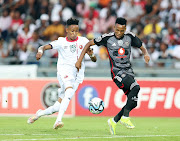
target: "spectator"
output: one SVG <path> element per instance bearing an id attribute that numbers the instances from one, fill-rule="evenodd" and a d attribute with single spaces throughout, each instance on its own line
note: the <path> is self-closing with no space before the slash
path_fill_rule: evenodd
<path id="1" fill-rule="evenodd" d="M 168 18 L 169 22 L 169 25 L 174 28 L 178 28 L 180 25 L 180 11 L 179 10 L 171 9 L 169 15 L 169 20 Z"/>
<path id="2" fill-rule="evenodd" d="M 23 31 L 23 27 L 24 29 L 25 25 L 29 27 L 29 33 L 30 31 L 32 35 L 33 33 L 37 28 L 35 24 L 33 22 L 33 18 L 32 17 L 28 15 L 25 20 L 24 24 L 20 25 L 17 31 L 18 34 L 21 34 Z"/>
<path id="3" fill-rule="evenodd" d="M 148 65 L 152 67 L 155 66 L 157 59 L 158 61 L 159 55 L 159 51 L 157 51 L 155 46 L 152 45 L 151 48 L 150 46 L 148 51 L 150 55 L 151 60 L 150 61 Z"/>
<path id="4" fill-rule="evenodd" d="M 71 8 L 67 7 L 66 1 L 64 0 L 62 0 L 61 3 L 62 7 L 59 13 L 60 18 L 64 25 L 68 19 L 72 17 L 73 17 L 73 12 Z M 70 1 L 72 0 L 68 0 Z"/>
<path id="5" fill-rule="evenodd" d="M 90 10 L 88 12 L 88 17 L 83 20 L 82 29 L 84 29 L 84 33 L 86 34 L 91 33 L 97 33 L 98 31 L 99 24 L 98 15 L 97 11 L 96 11 L 93 6 L 95 5 L 91 5 Z M 87 12 L 85 15 L 86 18 L 87 14 Z"/>
<path id="6" fill-rule="evenodd" d="M 116 13 L 117 17 L 124 17 L 124 16 L 126 12 L 126 8 L 127 2 L 126 1 L 118 0 L 117 1 L 117 6 Z"/>
<path id="7" fill-rule="evenodd" d="M 27 64 L 29 53 L 27 50 L 26 45 L 23 45 L 20 49 L 18 53 L 18 58 L 20 62 L 20 64 Z"/>
<path id="8" fill-rule="evenodd" d="M 130 0 L 132 1 L 129 3 L 127 3 L 126 8 L 129 10 L 126 10 L 124 17 L 126 18 L 128 22 L 128 26 L 131 26 L 138 21 L 140 21 L 141 16 L 145 13 L 144 12 L 142 8 L 140 7 L 142 6 L 136 5 L 135 4 L 134 0 Z"/>
<path id="9" fill-rule="evenodd" d="M 169 52 L 168 49 L 168 45 L 162 42 L 160 45 L 160 48 L 159 59 L 164 59 L 162 60 L 167 59 L 171 59 L 172 57 Z M 158 62 L 159 67 L 165 67 L 165 63 L 164 62 L 160 62 L 159 64 Z"/>
<path id="10" fill-rule="evenodd" d="M 32 36 L 32 37 L 29 42 L 27 46 L 27 51 L 29 52 L 28 59 L 28 63 L 32 64 L 36 63 L 34 64 L 37 64 L 36 57 L 35 56 L 37 52 L 38 48 L 39 47 L 43 45 L 44 45 L 44 44 L 43 40 L 39 39 L 39 36 L 37 31 L 35 31 Z"/>
<path id="11" fill-rule="evenodd" d="M 109 57 L 108 54 L 106 47 L 102 46 L 101 46 L 99 50 L 99 56 L 101 60 L 108 60 Z"/>
<path id="12" fill-rule="evenodd" d="M 77 3 L 76 9 L 78 18 L 79 17 L 83 17 L 85 16 L 83 15 L 89 11 L 89 7 L 88 6 L 84 1 L 85 0 L 81 0 L 79 3 L 78 5 Z"/>
<path id="13" fill-rule="evenodd" d="M 161 28 L 159 24 L 158 23 L 158 18 L 157 17 L 153 17 L 150 23 L 145 26 L 144 29 L 144 34 L 147 35 L 152 34 L 150 33 L 160 34 L 161 30 Z"/>
<path id="14" fill-rule="evenodd" d="M 144 15 L 150 18 L 150 17 L 155 16 L 158 14 L 159 9 L 158 9 L 160 2 L 159 4 L 160 1 L 159 0 L 155 1 L 151 0 L 146 0 L 145 11 Z"/>
<path id="15" fill-rule="evenodd" d="M 11 64 L 19 64 L 18 56 L 19 48 L 17 44 L 17 43 L 16 39 L 14 39 L 12 38 L 8 47 L 8 57 L 15 57 L 11 59 L 9 63 L 9 64 L 13 65 Z"/>
<path id="16" fill-rule="evenodd" d="M 95 9 L 97 5 L 95 4 L 97 3 L 92 3 L 94 2 L 90 3 L 90 7 L 89 11 L 86 12 L 84 18 L 87 18 L 92 17 L 90 18 L 95 19 L 99 18 L 99 12 Z M 92 16 L 89 16 L 90 15 Z"/>
<path id="17" fill-rule="evenodd" d="M 52 25 L 49 25 L 45 30 L 43 34 L 45 36 L 46 36 L 49 40 L 51 36 L 56 33 L 60 36 L 63 37 L 65 36 L 65 28 L 63 24 L 60 24 L 60 17 L 58 16 L 54 16 L 52 17 L 51 18 L 52 23 L 53 21 Z"/>
<path id="18" fill-rule="evenodd" d="M 29 42 L 32 37 L 32 33 L 29 28 L 29 25 L 24 25 L 23 32 L 22 30 L 21 34 L 18 34 L 17 41 L 18 46 L 21 48 L 24 46 L 26 46 Z M 24 48 L 23 51 L 25 50 Z"/>
<path id="19" fill-rule="evenodd" d="M 23 21 L 20 16 L 21 16 L 19 11 L 16 10 L 13 15 L 12 21 L 9 29 L 11 37 L 14 38 L 18 37 L 17 36 L 17 31 L 19 27 L 23 24 Z"/>
<path id="20" fill-rule="evenodd" d="M 99 32 L 102 33 L 112 32 L 114 27 L 114 25 L 116 18 L 115 16 L 112 16 L 112 12 L 110 8 L 111 7 L 108 8 L 103 8 L 100 13 L 99 28 Z M 104 13 L 102 13 L 103 11 L 102 10 L 104 9 Z M 105 23 L 107 24 L 104 24 Z"/>
<path id="21" fill-rule="evenodd" d="M 10 27 L 12 18 L 11 20 L 11 17 L 9 16 L 9 12 L 6 8 L 5 10 L 3 10 L 2 16 L 0 18 L 0 29 L 1 37 L 5 40 L 7 40 L 8 36 L 8 30 Z"/>
<path id="22" fill-rule="evenodd" d="M 176 59 L 178 61 L 179 61 L 179 62 L 176 62 L 175 62 L 174 66 L 175 64 L 175 68 L 180 69 L 180 51 L 180 45 L 178 45 L 174 48 L 173 53 L 174 54 L 172 54 L 174 59 Z"/>
<path id="23" fill-rule="evenodd" d="M 0 57 L 2 58 L 6 58 L 8 55 L 7 51 L 4 47 L 3 44 L 3 40 L 4 39 L 0 38 Z M 1 60 L 1 59 L 0 58 L 0 60 Z M 1 62 L 0 61 L 0 63 L 1 63 Z"/>
<path id="24" fill-rule="evenodd" d="M 40 20 L 37 20 L 36 25 L 38 28 L 37 29 L 39 36 L 40 39 L 44 39 L 45 40 L 46 39 L 43 34 L 44 30 L 49 26 L 49 16 L 47 14 L 43 14 L 40 16 Z"/>
<path id="25" fill-rule="evenodd" d="M 98 6 L 101 8 L 107 7 L 108 5 L 111 1 L 112 0 L 99 0 L 99 2 Z"/>

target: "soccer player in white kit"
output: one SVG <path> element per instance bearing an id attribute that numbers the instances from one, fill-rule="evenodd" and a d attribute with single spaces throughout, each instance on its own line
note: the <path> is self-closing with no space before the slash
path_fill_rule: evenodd
<path id="1" fill-rule="evenodd" d="M 84 74 L 85 68 L 84 61 L 82 62 L 82 66 L 79 72 L 75 66 L 75 64 L 79 57 L 84 47 L 89 41 L 86 37 L 77 36 L 79 32 L 79 28 L 78 23 L 80 22 L 76 19 L 71 18 L 67 20 L 67 25 L 66 29 L 67 35 L 66 37 L 60 37 L 56 40 L 47 45 L 39 47 L 36 55 L 36 59 L 39 60 L 42 56 L 44 51 L 50 49 L 57 49 L 58 51 L 57 73 L 57 77 L 61 88 L 59 89 L 58 90 L 59 99 L 55 103 L 53 106 L 51 106 L 44 110 L 39 110 L 37 111 L 35 116 L 29 118 L 27 122 L 29 123 L 33 123 L 40 117 L 45 115 L 49 115 L 59 111 L 58 116 L 55 123 L 53 127 L 55 129 L 61 128 L 65 125 L 62 121 L 62 119 L 63 115 L 67 108 L 71 99 L 78 87 L 80 83 L 82 83 L 84 78 Z M 86 52 L 94 63 L 96 61 L 96 57 L 93 53 L 93 49 L 91 49 Z"/>

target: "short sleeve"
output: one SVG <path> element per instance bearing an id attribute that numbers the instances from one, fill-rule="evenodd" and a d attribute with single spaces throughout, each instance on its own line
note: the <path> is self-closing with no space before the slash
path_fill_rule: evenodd
<path id="1" fill-rule="evenodd" d="M 142 42 L 134 33 L 127 31 L 126 34 L 130 36 L 131 40 L 131 46 L 140 48 L 142 46 Z"/>
<path id="2" fill-rule="evenodd" d="M 48 44 L 51 45 L 52 49 L 57 49 L 58 50 L 61 46 L 62 41 L 61 43 L 61 37 L 59 37 L 58 40 L 53 41 Z"/>
<path id="3" fill-rule="evenodd" d="M 136 36 L 134 37 L 132 37 L 131 47 L 132 46 L 140 48 L 142 45 L 142 41 Z"/>
<path id="4" fill-rule="evenodd" d="M 98 46 L 106 46 L 107 41 L 105 37 L 104 39 L 102 36 L 100 36 L 94 39 L 94 43 Z"/>

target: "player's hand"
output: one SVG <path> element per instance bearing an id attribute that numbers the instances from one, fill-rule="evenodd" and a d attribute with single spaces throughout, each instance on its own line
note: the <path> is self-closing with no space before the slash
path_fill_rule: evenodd
<path id="1" fill-rule="evenodd" d="M 79 72 L 79 69 L 81 69 L 81 64 L 78 60 L 75 65 L 75 66 Z"/>
<path id="2" fill-rule="evenodd" d="M 87 53 L 90 57 L 93 53 L 93 49 L 89 48 L 89 51 L 88 49 Z"/>
<path id="3" fill-rule="evenodd" d="M 37 61 L 38 60 L 42 57 L 43 54 L 41 52 L 37 52 L 36 57 Z"/>
<path id="4" fill-rule="evenodd" d="M 150 60 L 150 56 L 148 55 L 144 55 L 144 57 L 146 64 L 148 64 Z"/>

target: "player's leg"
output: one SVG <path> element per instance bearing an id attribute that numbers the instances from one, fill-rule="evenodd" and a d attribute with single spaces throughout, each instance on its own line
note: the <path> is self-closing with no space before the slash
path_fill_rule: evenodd
<path id="1" fill-rule="evenodd" d="M 44 110 L 39 109 L 34 116 L 30 117 L 27 122 L 27 123 L 32 124 L 33 123 L 41 117 L 41 116 L 50 115 L 54 113 L 59 111 L 60 105 L 61 102 L 64 96 L 64 93 L 62 89 L 60 88 L 59 87 L 58 92 L 59 97 L 58 100 L 54 103 L 55 104 L 51 106 Z"/>
<path id="2" fill-rule="evenodd" d="M 118 121 L 119 121 L 122 116 L 124 112 L 124 106 L 119 113 L 113 118 L 108 119 L 108 124 L 110 128 L 110 133 L 113 135 L 117 134 L 116 133 L 115 129 L 116 131 L 116 125 Z M 118 75 L 117 77 L 115 77 L 114 81 L 119 88 L 123 89 L 124 93 L 127 94 L 128 92 L 129 91 L 125 89 L 123 84 L 122 83 L 122 77 L 121 79 Z"/>
<path id="3" fill-rule="evenodd" d="M 139 85 L 138 84 L 134 79 L 132 76 L 127 75 L 123 78 L 121 78 L 121 77 L 117 75 L 114 80 L 114 81 L 119 88 L 122 89 L 123 89 L 124 92 L 127 96 L 127 102 L 126 104 L 117 115 L 113 118 L 112 119 L 113 122 L 116 123 L 120 120 L 120 122 L 128 128 L 134 128 L 134 126 L 131 122 L 129 116 L 129 112 L 134 108 L 137 106 L 137 96 L 140 89 Z"/>
<path id="4" fill-rule="evenodd" d="M 61 88 L 58 89 L 58 98 L 59 96 L 58 100 L 54 103 L 55 104 L 51 106 L 44 110 L 39 109 L 34 116 L 30 117 L 27 122 L 27 123 L 31 124 L 33 123 L 41 117 L 41 116 L 50 115 L 54 113 L 59 111 L 60 105 L 61 102 L 64 97 L 64 85 L 62 80 L 60 76 L 57 74 L 57 78 L 61 87 Z"/>
<path id="5" fill-rule="evenodd" d="M 126 106 L 125 104 L 123 114 L 120 120 L 120 122 L 128 128 L 132 128 L 136 127 L 131 123 L 129 116 L 130 111 L 136 107 L 137 105 L 138 95 L 140 88 L 139 84 L 138 84 L 134 78 L 135 77 L 129 76 L 131 75 L 126 75 L 126 78 L 125 76 L 123 80 L 122 78 L 122 82 L 123 84 L 125 89 L 128 89 L 127 99 Z"/>
<path id="6" fill-rule="evenodd" d="M 59 97 L 58 100 L 54 103 L 55 104 L 51 106 L 44 110 L 39 111 L 37 114 L 38 118 L 39 117 L 47 115 L 50 115 L 54 113 L 58 112 L 61 104 L 61 102 L 64 97 L 64 93 L 62 89 L 60 88 L 59 87 L 58 92 Z"/>
<path id="7" fill-rule="evenodd" d="M 79 84 L 76 80 L 75 82 L 76 75 L 76 71 L 77 71 L 75 68 L 75 72 L 71 71 L 72 72 L 68 74 L 68 77 L 64 77 L 63 81 L 64 83 L 65 91 L 65 95 L 61 103 L 61 105 L 59 111 L 58 116 L 54 125 L 53 128 L 56 129 L 63 127 L 64 123 L 63 125 L 62 118 L 65 112 L 66 111 L 70 101 L 78 87 Z"/>

